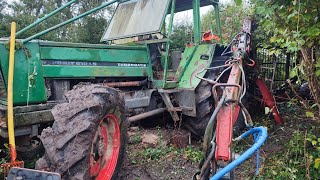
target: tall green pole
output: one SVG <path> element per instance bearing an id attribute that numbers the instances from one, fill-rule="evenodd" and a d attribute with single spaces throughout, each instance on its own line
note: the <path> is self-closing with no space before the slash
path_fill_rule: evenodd
<path id="1" fill-rule="evenodd" d="M 200 44 L 201 38 L 201 33 L 200 16 L 200 0 L 193 0 L 193 11 L 194 27 L 194 40 L 195 44 Z"/>
<path id="2" fill-rule="evenodd" d="M 80 15 L 70 19 L 64 22 L 54 26 L 50 28 L 39 33 L 29 37 L 23 40 L 22 39 L 22 43 L 24 43 L 29 42 L 29 41 L 34 39 L 47 33 L 63 26 L 75 21 L 79 19 L 95 12 L 103 8 L 116 2 L 118 2 L 118 0 L 112 0 L 112 1 L 105 3 L 95 8 Z"/>
<path id="3" fill-rule="evenodd" d="M 175 9 L 176 0 L 172 0 L 171 3 L 171 12 L 169 25 L 168 34 L 166 45 L 166 53 L 165 57 L 164 72 L 163 83 L 163 87 L 164 87 L 167 81 L 167 77 L 168 63 L 169 55 L 170 43 L 171 37 L 173 26 L 174 15 Z"/>
<path id="4" fill-rule="evenodd" d="M 215 12 L 216 22 L 216 26 L 217 32 L 220 38 L 220 43 L 221 43 L 223 42 L 222 37 L 221 25 L 220 20 L 220 15 L 219 4 L 217 3 L 215 4 L 214 5 Z"/>
<path id="5" fill-rule="evenodd" d="M 71 1 L 70 1 L 64 5 L 48 14 L 41 18 L 37 20 L 33 23 L 26 27 L 16 33 L 16 36 L 22 35 L 21 34 L 35 26 L 40 23 L 52 16 L 59 12 L 65 8 L 76 2 L 78 0 L 73 0 Z"/>

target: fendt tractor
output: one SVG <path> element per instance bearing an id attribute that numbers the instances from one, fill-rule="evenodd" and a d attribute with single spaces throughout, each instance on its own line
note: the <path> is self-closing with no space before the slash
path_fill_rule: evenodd
<path id="1" fill-rule="evenodd" d="M 250 57 L 250 40 L 251 20 L 245 20 L 242 31 L 235 36 L 228 47 L 221 46 L 221 31 L 219 17 L 219 1 L 212 0 L 111 0 L 78 16 L 24 39 L 19 39 L 20 35 L 69 6 L 78 0 L 73 0 L 17 32 L 15 22 L 11 26 L 11 35 L 0 39 L 1 92 L 0 96 L 0 134 L 3 139 L 8 137 L 11 161 L 1 165 L 4 174 L 10 179 L 90 179 L 106 180 L 118 178 L 125 149 L 127 124 L 168 111 L 176 127 L 182 125 L 198 137 L 203 137 L 203 159 L 200 164 L 200 171 L 194 175 L 193 179 L 234 179 L 233 169 L 250 156 L 262 145 L 267 136 L 266 129 L 262 127 L 253 127 L 251 118 L 246 107 L 247 92 L 250 82 L 254 82 L 260 90 L 266 105 L 270 108 L 276 122 L 282 123 L 272 96 L 259 76 L 255 63 Z M 101 44 L 90 44 L 44 41 L 38 39 L 45 34 L 113 4 L 118 6 L 101 40 Z M 172 37 L 174 14 L 186 10 L 193 10 L 193 37 L 182 52 L 170 48 Z M 200 27 L 200 7 L 212 5 L 215 10 L 216 27 L 203 34 Z M 236 159 L 232 149 L 232 142 L 246 137 L 251 134 L 256 134 L 255 145 Z M 40 148 L 44 146 L 44 154 L 36 163 L 36 170 L 24 169 L 22 161 L 17 161 L 17 151 L 22 155 L 39 153 Z M 242 127 L 250 130 L 238 137 L 235 136 Z"/>

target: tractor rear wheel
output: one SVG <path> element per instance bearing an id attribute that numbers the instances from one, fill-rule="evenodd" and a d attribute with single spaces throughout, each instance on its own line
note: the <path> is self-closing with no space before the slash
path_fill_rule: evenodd
<path id="1" fill-rule="evenodd" d="M 197 88 L 195 90 L 196 110 L 197 116 L 195 117 L 186 116 L 186 120 L 184 124 L 186 127 L 188 129 L 194 134 L 200 137 L 203 136 L 207 125 L 213 112 L 214 108 L 214 102 L 211 89 L 212 89 L 212 84 L 202 80 L 199 84 Z M 215 71 L 208 71 L 205 77 L 209 79 L 215 79 L 216 77 Z"/>
<path id="2" fill-rule="evenodd" d="M 125 110 L 123 98 L 117 90 L 99 85 L 77 85 L 70 91 L 66 95 L 68 102 L 55 106 L 52 111 L 55 120 L 52 127 L 44 129 L 40 138 L 45 148 L 45 155 L 36 162 L 36 169 L 51 171 L 56 172 L 61 174 L 63 179 L 95 179 L 99 180 L 118 179 L 119 171 L 124 153 L 126 138 L 126 124 Z"/>
<path id="3" fill-rule="evenodd" d="M 200 137 L 204 135 L 206 127 L 209 121 L 214 110 L 214 103 L 215 105 L 214 99 L 212 95 L 212 87 L 214 86 L 206 81 L 202 80 L 199 84 L 195 90 L 196 111 L 197 115 L 196 117 L 191 117 L 189 116 L 185 117 L 186 121 L 184 124 L 192 133 Z M 244 118 L 240 112 L 238 118 L 234 125 L 234 129 L 233 134 L 236 135 L 240 135 L 241 130 L 245 129 Z M 231 58 L 228 56 L 218 56 L 212 61 L 211 67 L 217 66 L 224 65 L 226 61 Z M 205 78 L 215 80 L 220 72 L 219 68 L 215 70 L 208 70 L 206 74 L 205 73 Z M 224 75 L 220 78 L 226 80 L 228 77 Z M 228 75 L 228 73 L 225 74 Z M 244 100 L 245 102 L 245 97 Z"/>

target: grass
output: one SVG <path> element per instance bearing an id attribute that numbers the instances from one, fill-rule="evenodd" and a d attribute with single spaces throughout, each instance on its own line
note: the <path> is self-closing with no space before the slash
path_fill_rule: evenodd
<path id="1" fill-rule="evenodd" d="M 238 174 L 241 178 L 239 179 L 253 179 L 257 180 L 272 179 L 320 179 L 320 123 L 295 113 L 291 113 L 284 116 L 287 122 L 283 127 L 277 127 L 266 124 L 271 122 L 265 121 L 266 117 L 259 121 L 261 125 L 266 125 L 269 127 L 268 132 L 269 136 L 265 144 L 260 152 L 260 159 L 261 163 L 258 176 L 255 176 L 255 158 L 253 157 L 239 167 Z M 247 140 L 237 143 L 235 148 L 237 152 L 242 152 L 250 147 L 253 142 L 252 138 Z"/>
<path id="2" fill-rule="evenodd" d="M 163 133 L 160 128 L 157 128 L 156 130 L 159 137 L 159 141 L 157 146 L 153 147 L 146 147 L 141 144 L 140 144 L 142 140 L 141 137 L 143 133 L 142 132 L 138 132 L 130 137 L 130 140 L 131 144 L 135 146 L 135 150 L 129 150 L 127 151 L 129 159 L 131 159 L 131 163 L 134 164 L 149 162 L 153 161 L 154 162 L 160 161 L 164 159 L 173 158 L 182 158 L 189 161 L 196 163 L 197 163 L 201 160 L 202 156 L 202 152 L 199 147 L 196 147 L 192 145 L 187 146 L 187 147 L 182 149 L 178 148 L 171 144 L 169 144 L 163 136 Z"/>

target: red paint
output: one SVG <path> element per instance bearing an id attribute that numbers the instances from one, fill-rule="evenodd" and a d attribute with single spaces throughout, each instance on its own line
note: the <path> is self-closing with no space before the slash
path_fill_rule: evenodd
<path id="1" fill-rule="evenodd" d="M 248 66 L 253 67 L 255 66 L 255 61 L 251 59 L 250 58 L 251 64 L 247 64 Z"/>
<path id="2" fill-rule="evenodd" d="M 240 111 L 240 109 L 241 109 L 239 105 L 238 104 L 235 108 L 233 116 L 233 125 L 234 125 L 239 115 Z"/>
<path id="3" fill-rule="evenodd" d="M 209 42 L 213 41 L 211 40 L 219 41 L 220 39 L 220 37 L 216 35 L 214 35 L 210 32 L 212 31 L 208 31 L 204 33 L 202 37 L 202 41 Z"/>
<path id="4" fill-rule="evenodd" d="M 276 123 L 281 124 L 285 123 L 284 122 L 284 121 L 280 115 L 277 108 L 275 100 L 270 92 L 267 87 L 265 83 L 261 78 L 256 78 L 255 81 L 261 92 L 263 97 L 263 101 L 267 107 L 268 106 L 270 108 L 273 115 Z"/>
<path id="5" fill-rule="evenodd" d="M 221 160 L 225 161 L 229 161 L 231 158 L 231 151 L 230 146 L 231 148 L 232 135 L 233 123 L 235 122 L 234 118 L 238 116 L 240 108 L 236 108 L 236 107 L 235 103 L 229 103 L 229 104 L 222 107 L 219 112 L 217 118 L 217 127 L 216 131 L 217 135 L 216 140 L 217 141 L 216 148 L 216 152 L 215 156 L 217 161 Z M 228 84 L 238 84 L 240 83 L 241 71 L 238 64 L 233 64 L 227 83 Z M 238 87 L 226 87 L 226 99 L 237 99 L 239 91 Z"/>
<path id="6" fill-rule="evenodd" d="M 93 157 L 94 156 L 90 155 L 90 175 L 92 179 L 93 177 L 97 180 L 109 180 L 111 179 L 113 174 L 116 167 L 119 154 L 120 146 L 120 130 L 118 118 L 113 114 L 107 114 L 109 115 L 104 116 L 99 125 L 100 134 L 98 134 L 98 130 L 95 136 L 96 139 L 99 135 L 102 140 L 104 145 L 103 148 L 103 155 L 99 157 L 99 158 L 96 162 Z M 111 141 L 110 143 L 108 140 L 108 135 L 111 135 Z M 113 131 L 109 132 L 108 133 L 108 128 Z M 92 147 L 91 153 L 92 153 L 93 148 L 93 144 Z M 110 155 L 107 157 L 108 153 Z"/>

